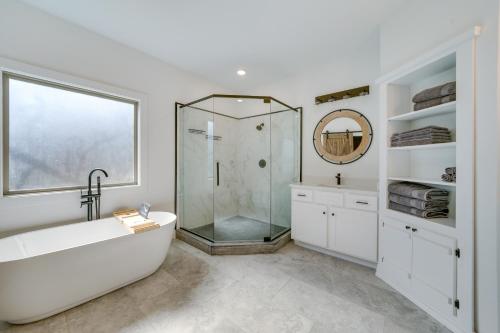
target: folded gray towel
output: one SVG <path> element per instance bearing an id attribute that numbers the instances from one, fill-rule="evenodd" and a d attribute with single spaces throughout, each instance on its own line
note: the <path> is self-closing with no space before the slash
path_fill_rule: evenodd
<path id="1" fill-rule="evenodd" d="M 399 140 L 412 139 L 433 138 L 450 138 L 451 136 L 451 132 L 446 132 L 441 133 L 421 133 L 401 134 L 396 134 L 391 137 L 392 140 Z"/>
<path id="2" fill-rule="evenodd" d="M 393 134 L 393 136 L 403 136 L 408 135 L 423 134 L 427 134 L 434 133 L 432 134 L 438 133 L 442 134 L 443 133 L 450 133 L 449 129 L 444 127 L 434 126 L 428 126 L 420 128 Z"/>
<path id="3" fill-rule="evenodd" d="M 421 128 L 412 130 L 399 133 L 396 133 L 391 136 L 391 146 L 395 147 L 402 146 L 420 145 L 427 144 L 442 143 L 451 142 L 451 132 L 447 128 L 435 126 L 428 126 Z"/>
<path id="4" fill-rule="evenodd" d="M 414 111 L 417 111 L 435 106 L 451 102 L 456 100 L 456 94 L 452 94 L 452 95 L 445 96 L 425 101 L 417 103 L 414 104 Z"/>
<path id="5" fill-rule="evenodd" d="M 388 187 L 389 193 L 397 194 L 403 196 L 417 199 L 427 201 L 436 199 L 440 199 L 447 198 L 448 194 L 448 191 L 420 184 L 408 182 L 397 182 L 395 183 L 391 183 Z"/>
<path id="6" fill-rule="evenodd" d="M 389 196 L 389 201 L 402 205 L 412 207 L 422 210 L 426 210 L 434 208 L 438 208 L 443 209 L 447 208 L 449 202 L 448 202 L 447 198 L 440 199 L 436 200 L 426 201 L 412 198 L 390 193 Z"/>
<path id="7" fill-rule="evenodd" d="M 436 218 L 444 218 L 448 217 L 449 210 L 447 208 L 443 209 L 439 209 L 439 208 L 427 210 L 422 210 L 412 207 L 401 205 L 393 202 L 389 202 L 389 208 L 398 211 L 416 216 L 429 219 Z"/>
<path id="8" fill-rule="evenodd" d="M 444 175 L 443 173 L 441 177 L 442 181 L 449 182 L 456 182 L 456 175 L 452 175 L 445 173 Z"/>
<path id="9" fill-rule="evenodd" d="M 413 97 L 412 101 L 415 103 L 423 102 L 429 100 L 457 93 L 456 92 L 456 82 L 452 81 L 441 85 L 424 90 Z"/>
<path id="10" fill-rule="evenodd" d="M 449 167 L 445 169 L 445 173 L 449 175 L 456 175 L 456 167 Z"/>

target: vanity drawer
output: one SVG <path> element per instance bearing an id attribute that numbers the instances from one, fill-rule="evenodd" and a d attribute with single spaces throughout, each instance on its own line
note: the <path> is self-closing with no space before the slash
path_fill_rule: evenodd
<path id="1" fill-rule="evenodd" d="M 343 207 L 344 203 L 343 201 L 344 197 L 343 193 L 329 192 L 319 191 L 315 191 L 315 202 L 331 206 L 339 207 Z"/>
<path id="2" fill-rule="evenodd" d="M 296 201 L 312 202 L 313 191 L 311 190 L 293 189 L 292 192 L 292 199 Z"/>
<path id="3" fill-rule="evenodd" d="M 377 198 L 376 196 L 372 196 L 359 194 L 347 193 L 346 196 L 346 208 L 350 208 L 371 211 L 377 211 Z"/>

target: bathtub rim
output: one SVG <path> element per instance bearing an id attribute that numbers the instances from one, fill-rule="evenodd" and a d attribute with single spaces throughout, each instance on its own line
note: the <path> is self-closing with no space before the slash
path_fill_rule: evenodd
<path id="1" fill-rule="evenodd" d="M 129 231 L 129 233 L 119 235 L 115 235 L 111 237 L 93 242 L 75 246 L 67 247 L 50 252 L 40 253 L 10 260 L 0 260 L 0 265 L 14 263 L 24 260 L 30 260 L 30 259 L 62 252 L 82 247 L 86 247 L 123 237 L 140 236 L 142 233 L 135 234 Z M 60 225 L 21 233 L 8 236 L 0 239 L 0 242 L 5 241 L 8 239 L 14 239 L 22 235 L 35 233 L 50 229 L 54 229 L 65 228 L 86 223 L 98 223 L 103 220 L 114 220 L 119 221 L 114 217 L 107 217 L 102 219 L 89 221 L 84 221 L 73 223 L 64 224 Z M 150 214 L 157 214 L 155 213 L 167 214 L 168 217 L 166 222 L 157 222 L 161 225 L 159 229 L 163 229 L 171 224 L 175 224 L 177 220 L 176 214 L 165 211 L 151 211 Z M 143 233 L 156 232 L 161 231 L 157 229 L 152 229 Z M 125 226 L 123 226 L 124 230 L 127 230 Z"/>

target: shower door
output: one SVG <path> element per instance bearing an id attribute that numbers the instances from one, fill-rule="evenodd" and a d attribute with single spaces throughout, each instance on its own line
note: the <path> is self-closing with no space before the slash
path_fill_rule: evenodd
<path id="1" fill-rule="evenodd" d="M 270 143 L 271 137 L 270 114 L 270 103 L 262 99 L 250 98 L 214 98 L 214 143 L 213 147 L 214 159 L 214 240 L 218 242 L 229 241 L 262 241 L 270 239 L 271 233 L 271 160 Z"/>
<path id="2" fill-rule="evenodd" d="M 180 204 L 178 212 L 183 228 L 197 235 L 212 241 L 214 232 L 214 184 L 213 154 L 214 148 L 214 141 L 212 137 L 214 126 L 214 115 L 212 110 L 213 106 L 210 98 L 202 103 L 180 108 L 177 114 L 178 142 L 179 151 L 178 166 L 179 181 L 178 190 L 179 194 L 178 199 Z"/>

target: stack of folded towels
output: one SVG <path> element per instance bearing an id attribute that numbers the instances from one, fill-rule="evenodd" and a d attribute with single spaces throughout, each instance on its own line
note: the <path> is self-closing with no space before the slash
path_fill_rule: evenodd
<path id="1" fill-rule="evenodd" d="M 452 81 L 454 82 L 449 82 L 442 85 L 427 89 L 415 95 L 412 100 L 415 104 L 414 105 L 414 111 L 416 111 L 435 106 L 446 103 L 451 102 L 456 100 L 456 81 Z"/>
<path id="2" fill-rule="evenodd" d="M 448 191 L 431 187 L 425 185 L 408 182 L 396 182 L 398 183 L 393 183 L 388 186 L 389 198 L 389 208 L 398 211 L 423 218 L 444 218 L 448 217 L 449 210 L 448 207 Z"/>
<path id="3" fill-rule="evenodd" d="M 451 131 L 447 128 L 435 126 L 428 126 L 423 128 L 412 130 L 400 133 L 393 134 L 391 138 L 391 147 L 407 146 L 420 145 L 430 144 L 451 142 Z"/>
<path id="4" fill-rule="evenodd" d="M 443 175 L 442 173 L 441 179 L 446 182 L 456 182 L 456 167 L 450 167 L 445 169 L 445 173 Z"/>
<path id="5" fill-rule="evenodd" d="M 124 209 L 117 211 L 113 212 L 113 215 L 124 224 L 127 229 L 132 233 L 139 233 L 159 228 L 161 226 L 153 220 L 147 218 L 142 216 L 136 209 Z"/>

